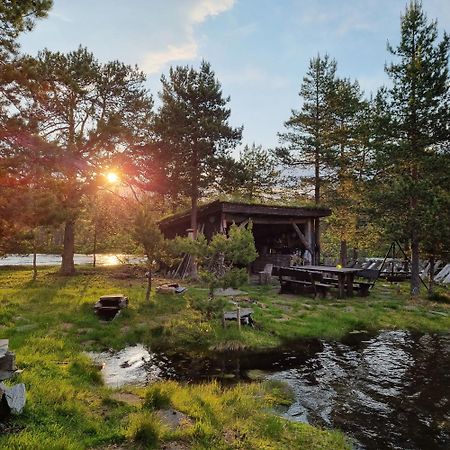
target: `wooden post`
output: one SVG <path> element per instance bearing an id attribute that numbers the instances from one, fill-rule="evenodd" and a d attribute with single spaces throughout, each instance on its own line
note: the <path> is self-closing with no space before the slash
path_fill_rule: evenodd
<path id="1" fill-rule="evenodd" d="M 241 330 L 241 320 L 240 311 L 240 307 L 238 304 L 237 309 L 237 319 L 239 333 Z"/>

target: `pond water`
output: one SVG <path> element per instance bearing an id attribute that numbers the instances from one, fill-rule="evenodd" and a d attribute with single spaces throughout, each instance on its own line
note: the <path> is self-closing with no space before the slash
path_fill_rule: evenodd
<path id="1" fill-rule="evenodd" d="M 140 379 L 133 382 L 142 384 L 154 379 L 176 379 L 184 381 L 197 382 L 218 378 L 224 382 L 249 381 L 255 376 L 283 381 L 289 384 L 295 396 L 294 404 L 280 413 L 292 420 L 332 428 L 339 428 L 352 438 L 355 449 L 450 449 L 450 335 L 441 336 L 412 334 L 404 331 L 386 331 L 373 336 L 362 333 L 350 335 L 339 343 L 315 340 L 297 342 L 270 352 L 219 356 L 191 359 L 185 355 L 145 354 L 146 348 L 130 347 L 135 363 L 143 368 Z M 134 364 L 121 359 L 121 369 L 129 369 Z M 107 380 L 108 369 L 102 373 Z"/>
<path id="2" fill-rule="evenodd" d="M 96 265 L 101 266 L 112 266 L 127 263 L 139 263 L 143 261 L 143 258 L 140 258 L 133 255 L 117 254 L 98 254 L 96 257 Z M 32 266 L 33 255 L 8 255 L 4 257 L 0 257 L 0 266 Z M 62 258 L 61 255 L 53 254 L 37 254 L 37 266 L 60 266 Z M 74 263 L 77 265 L 93 264 L 93 255 L 81 254 L 74 254 Z"/>

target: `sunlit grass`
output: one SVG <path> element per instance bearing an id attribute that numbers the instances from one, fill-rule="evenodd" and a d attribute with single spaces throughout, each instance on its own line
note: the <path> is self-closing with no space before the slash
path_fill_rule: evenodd
<path id="1" fill-rule="evenodd" d="M 0 338 L 8 338 L 22 372 L 16 381 L 25 383 L 27 388 L 27 405 L 23 414 L 15 420 L 15 433 L 0 435 L 0 449 L 65 449 L 102 448 L 114 443 L 137 449 L 136 442 L 149 446 L 172 440 L 186 442 L 194 448 L 269 448 L 279 449 L 302 448 L 343 448 L 344 442 L 341 434 L 332 434 L 304 425 L 292 424 L 269 413 L 268 409 L 284 399 L 282 389 L 254 384 L 225 389 L 214 383 L 198 386 L 185 386 L 171 382 L 163 382 L 136 392 L 142 399 L 142 407 L 112 400 L 112 391 L 102 385 L 98 370 L 84 354 L 84 350 L 118 349 L 140 342 L 155 350 L 196 353 L 213 349 L 218 350 L 273 347 L 293 339 L 314 337 L 339 338 L 352 330 L 407 329 L 426 332 L 447 332 L 450 328 L 450 305 L 443 302 L 430 302 L 424 298 L 410 301 L 406 284 L 397 286 L 379 282 L 369 297 L 341 300 L 279 295 L 277 286 L 244 286 L 247 296 L 258 301 L 253 307 L 256 324 L 254 329 L 243 327 L 240 332 L 234 323 L 222 328 L 220 317 L 222 308 L 233 308 L 225 298 L 212 308 L 207 303 L 207 289 L 191 284 L 184 295 L 152 295 L 150 304 L 145 302 L 145 279 L 114 279 L 114 269 L 85 269 L 75 277 L 62 277 L 53 269 L 41 269 L 37 281 L 31 282 L 31 271 L 22 269 L 1 269 L 0 274 Z M 131 304 L 114 321 L 104 324 L 93 314 L 93 305 L 99 296 L 118 292 L 128 296 Z M 178 431 L 168 430 L 155 414 L 160 407 L 174 407 L 192 418 L 191 424 Z"/>

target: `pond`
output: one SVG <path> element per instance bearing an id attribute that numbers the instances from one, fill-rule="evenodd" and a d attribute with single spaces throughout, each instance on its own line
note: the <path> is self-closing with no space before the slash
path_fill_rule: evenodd
<path id="1" fill-rule="evenodd" d="M 96 265 L 101 266 L 112 266 L 127 263 L 140 263 L 144 259 L 133 255 L 117 254 L 96 254 Z M 0 266 L 32 266 L 33 255 L 16 255 L 8 255 L 4 257 L 0 257 Z M 57 266 L 61 265 L 62 255 L 52 254 L 37 254 L 37 266 Z M 85 265 L 93 263 L 93 255 L 83 254 L 74 254 L 74 263 L 77 265 Z"/>
<path id="2" fill-rule="evenodd" d="M 350 436 L 356 449 L 450 449 L 450 334 L 445 336 L 414 334 L 403 331 L 385 331 L 373 336 L 362 333 L 350 335 L 339 343 L 315 340 L 296 342 L 270 352 L 214 356 L 194 359 L 181 355 L 150 354 L 144 347 L 130 347 L 130 360 L 122 353 L 112 355 L 115 381 L 119 370 L 140 371 L 141 378 L 132 377 L 133 382 L 144 384 L 155 379 L 175 379 L 183 381 L 198 382 L 219 378 L 223 382 L 250 381 L 256 377 L 284 381 L 291 387 L 295 398 L 293 404 L 280 414 L 292 420 L 310 423 L 314 425 L 340 429 Z M 104 376 L 111 372 L 107 354 L 103 354 Z"/>

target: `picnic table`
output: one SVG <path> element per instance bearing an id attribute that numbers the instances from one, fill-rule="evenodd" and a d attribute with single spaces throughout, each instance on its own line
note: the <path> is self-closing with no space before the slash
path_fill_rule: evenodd
<path id="1" fill-rule="evenodd" d="M 360 268 L 339 268 L 332 266 L 325 266 L 311 265 L 309 266 L 300 266 L 299 269 L 308 271 L 312 272 L 329 274 L 337 276 L 338 286 L 338 295 L 340 299 L 346 296 L 350 297 L 353 296 L 354 282 L 354 275 L 363 270 Z"/>

